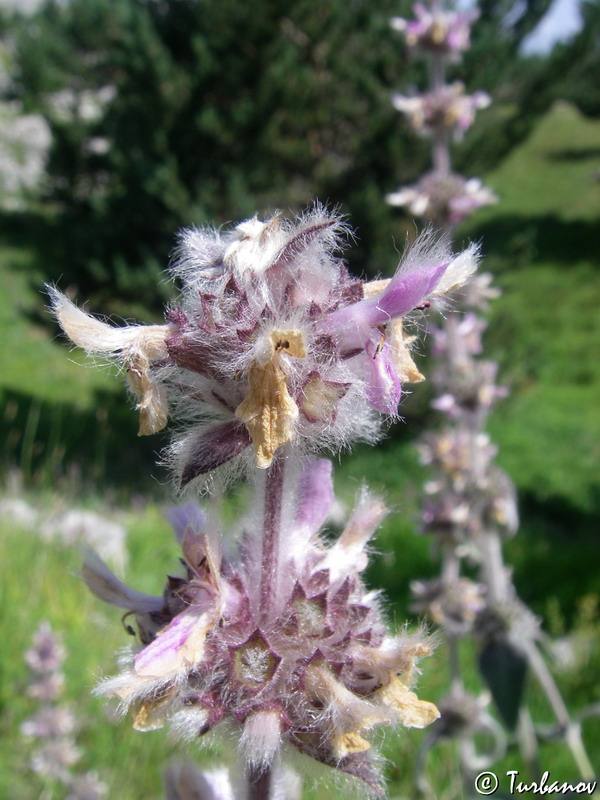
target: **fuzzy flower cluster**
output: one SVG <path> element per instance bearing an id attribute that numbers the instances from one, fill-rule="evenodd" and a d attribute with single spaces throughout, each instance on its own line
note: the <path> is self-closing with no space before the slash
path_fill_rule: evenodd
<path id="1" fill-rule="evenodd" d="M 40 704 L 37 712 L 21 724 L 21 734 L 36 744 L 31 759 L 31 770 L 44 779 L 58 782 L 66 788 L 68 800 L 99 800 L 106 795 L 107 788 L 94 771 L 76 775 L 71 771 L 82 755 L 75 742 L 78 721 L 72 711 L 60 701 L 64 685 L 63 665 L 65 657 L 64 649 L 54 634 L 48 622 L 42 622 L 34 635 L 32 645 L 25 653 L 25 661 L 31 672 L 31 678 L 27 691 L 28 696 Z"/>
<path id="2" fill-rule="evenodd" d="M 514 487 L 503 471 L 493 463 L 497 450 L 481 427 L 496 400 L 506 395 L 506 390 L 495 383 L 497 364 L 476 357 L 482 351 L 481 336 L 486 324 L 473 313 L 467 313 L 458 321 L 439 329 L 432 326 L 433 349 L 439 365 L 433 376 L 434 383 L 442 392 L 432 403 L 433 407 L 446 414 L 453 425 L 425 437 L 421 445 L 422 462 L 432 467 L 436 476 L 425 485 L 427 496 L 423 511 L 423 525 L 425 530 L 436 534 L 447 542 L 476 544 L 478 536 L 490 526 L 503 531 L 509 536 L 516 532 L 518 524 Z"/>
<path id="3" fill-rule="evenodd" d="M 425 232 L 406 254 L 392 279 L 368 282 L 351 277 L 337 254 L 345 228 L 339 218 L 317 207 L 300 218 L 288 220 L 277 215 L 263 223 L 256 216 L 225 233 L 207 228 L 184 231 L 171 271 L 184 287 L 179 302 L 168 310 L 165 325 L 115 327 L 86 314 L 57 291 L 51 290 L 54 312 L 68 337 L 91 354 L 114 356 L 125 370 L 140 413 L 140 434 L 151 434 L 165 427 L 169 416 L 183 424 L 171 450 L 171 461 L 179 488 L 204 479 L 225 464 L 233 475 L 254 467 L 269 468 L 277 451 L 288 443 L 304 455 L 325 449 L 336 450 L 357 440 L 374 441 L 378 436 L 381 414 L 396 415 L 403 383 L 423 380 L 410 355 L 411 338 L 406 336 L 401 318 L 466 281 L 476 268 L 477 248 L 473 245 L 455 258 L 444 240 Z"/>
<path id="4" fill-rule="evenodd" d="M 449 635 L 458 636 L 463 636 L 470 632 L 477 617 L 486 607 L 484 586 L 469 579 L 462 577 L 449 582 L 439 578 L 428 580 L 415 581 L 411 583 L 411 591 L 414 597 L 413 610 L 420 613 L 425 613 L 438 625 L 443 626 Z"/>
<path id="5" fill-rule="evenodd" d="M 429 8 L 424 3 L 416 3 L 413 8 L 416 19 L 410 20 L 400 17 L 394 17 L 389 21 L 393 29 L 403 34 L 406 42 L 409 47 L 425 53 L 432 53 L 444 55 L 451 60 L 458 60 L 461 53 L 470 47 L 470 26 L 478 17 L 478 11 L 458 12 Z"/>
<path id="6" fill-rule="evenodd" d="M 119 698 L 122 708 L 132 710 L 136 729 L 149 730 L 168 725 L 185 740 L 205 739 L 212 732 L 234 735 L 244 761 L 256 770 L 267 769 L 287 754 L 306 757 L 363 780 L 369 792 L 380 793 L 383 787 L 369 735 L 380 726 L 424 727 L 439 716 L 435 705 L 419 699 L 411 689 L 418 659 L 430 651 L 422 633 L 389 635 L 379 607 L 378 593 L 367 590 L 360 576 L 367 564 L 367 544 L 387 510 L 379 499 L 365 492 L 336 542 L 326 545 L 320 532 L 333 500 L 330 461 L 308 458 L 296 469 L 278 455 L 270 474 L 257 472 L 259 506 L 270 510 L 264 515 L 257 506 L 242 527 L 235 549 L 227 555 L 221 551 L 219 534 L 194 502 L 173 511 L 170 517 L 183 552 L 184 575 L 169 577 L 162 597 L 142 595 L 121 583 L 98 558 L 89 557 L 82 574 L 95 595 L 136 615 L 140 644 L 121 674 L 102 683 L 99 693 Z M 265 558 L 274 566 L 272 534 L 275 526 L 285 531 L 285 552 L 280 550 L 277 569 L 265 569 Z"/>
<path id="7" fill-rule="evenodd" d="M 470 95 L 466 94 L 464 85 L 460 82 L 454 82 L 437 90 L 414 96 L 406 96 L 399 93 L 392 94 L 392 103 L 397 110 L 405 114 L 414 130 L 421 135 L 429 136 L 437 130 L 443 130 L 458 137 L 466 131 L 472 125 L 475 118 L 476 111 L 488 107 L 491 101 L 490 96 L 481 90 Z"/>
<path id="8" fill-rule="evenodd" d="M 460 52 L 470 47 L 470 25 L 477 17 L 477 12 L 457 13 L 443 10 L 441 4 L 432 2 L 430 8 L 420 4 L 413 6 L 418 20 L 408 22 L 400 17 L 391 19 L 392 27 L 404 33 L 407 44 L 427 56 L 430 68 L 430 90 L 416 96 L 407 96 L 397 93 L 392 96 L 393 105 L 397 110 L 406 115 L 415 132 L 431 138 L 434 169 L 412 185 L 404 186 L 386 196 L 386 201 L 391 205 L 405 208 L 413 216 L 428 219 L 436 228 L 447 230 L 463 221 L 479 208 L 497 202 L 496 196 L 477 178 L 466 179 L 451 171 L 449 145 L 451 138 L 460 139 L 466 130 L 473 124 L 476 112 L 488 106 L 491 100 L 487 93 L 480 91 L 467 96 L 462 82 L 445 83 L 445 69 L 447 63 L 458 60 Z"/>
<path id="9" fill-rule="evenodd" d="M 406 207 L 411 214 L 418 217 L 424 217 L 438 226 L 455 225 L 465 220 L 477 209 L 497 203 L 497 196 L 488 188 L 484 186 L 479 178 L 466 179 L 456 174 L 442 174 L 433 171 L 423 176 L 416 184 L 404 187 L 386 196 L 389 205 Z"/>

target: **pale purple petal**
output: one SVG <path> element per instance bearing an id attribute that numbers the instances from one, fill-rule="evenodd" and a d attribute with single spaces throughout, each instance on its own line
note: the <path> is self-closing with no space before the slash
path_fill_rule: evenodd
<path id="1" fill-rule="evenodd" d="M 307 463 L 299 485 L 296 515 L 297 524 L 315 533 L 324 522 L 331 506 L 334 496 L 332 477 L 332 463 L 326 459 L 311 459 Z"/>
<path id="2" fill-rule="evenodd" d="M 430 264 L 423 266 L 419 266 L 407 271 L 399 270 L 395 275 L 381 297 L 377 301 L 377 307 L 380 311 L 381 315 L 380 321 L 375 324 L 383 324 L 391 318 L 402 316 L 420 305 L 435 288 L 448 266 L 449 262 L 441 264 Z"/>
<path id="3" fill-rule="evenodd" d="M 186 529 L 189 528 L 195 532 L 203 531 L 206 521 L 206 516 L 198 504 L 193 500 L 183 505 L 169 508 L 164 512 L 167 519 L 173 528 L 176 537 L 179 544 L 181 544 Z"/>
<path id="4" fill-rule="evenodd" d="M 411 269 L 405 270 L 400 269 L 392 279 L 381 296 L 367 299 L 342 308 L 327 316 L 321 326 L 323 332 L 333 334 L 341 348 L 363 347 L 370 328 L 384 324 L 395 318 L 403 315 L 420 305 L 435 288 L 447 268 L 449 262 L 441 264 L 433 264 L 419 265 Z"/>
<path id="5" fill-rule="evenodd" d="M 229 422 L 210 428 L 193 439 L 188 446 L 180 483 L 180 488 L 184 487 L 195 478 L 213 470 L 239 455 L 250 445 L 251 441 L 247 428 L 237 420 Z"/>
<path id="6" fill-rule="evenodd" d="M 401 397 L 402 389 L 397 370 L 393 362 L 392 349 L 386 341 L 382 346 L 369 341 L 366 347 L 366 351 L 369 367 L 369 376 L 367 380 L 367 398 L 372 407 L 386 414 L 395 414 Z"/>
<path id="7" fill-rule="evenodd" d="M 84 552 L 84 560 L 81 570 L 81 576 L 92 593 L 103 601 L 116 606 L 140 613 L 145 613 L 160 610 L 164 599 L 141 593 L 129 587 L 117 578 L 99 556 L 88 547 Z"/>
<path id="8" fill-rule="evenodd" d="M 210 616 L 203 608 L 194 608 L 178 614 L 165 629 L 157 635 L 156 639 L 136 656 L 134 662 L 135 673 L 144 677 L 163 678 L 171 677 L 182 668 L 187 669 L 202 659 L 204 641 L 210 622 Z"/>

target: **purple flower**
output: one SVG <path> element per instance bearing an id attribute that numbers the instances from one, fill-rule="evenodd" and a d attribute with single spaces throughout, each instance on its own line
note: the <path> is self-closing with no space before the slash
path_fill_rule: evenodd
<path id="1" fill-rule="evenodd" d="M 408 46 L 430 53 L 438 53 L 446 55 L 452 60 L 458 60 L 461 52 L 467 50 L 470 45 L 470 26 L 478 17 L 478 11 L 462 12 L 455 12 L 439 10 L 431 10 L 421 3 L 416 3 L 413 7 L 416 20 L 407 20 L 401 17 L 394 17 L 389 21 L 393 29 L 403 33 Z"/>
<path id="2" fill-rule="evenodd" d="M 397 192 L 386 195 L 386 199 L 389 204 L 396 206 L 406 206 L 412 215 L 425 217 L 441 227 L 458 224 L 467 218 L 479 208 L 497 202 L 497 198 L 490 189 L 484 187 L 478 178 L 465 179 L 455 174 L 443 175 L 433 172 L 426 175 L 413 185 L 401 188 Z"/>
<path id="3" fill-rule="evenodd" d="M 407 116 L 413 128 L 422 135 L 430 135 L 435 132 L 443 130 L 459 136 L 467 130 L 473 123 L 476 111 L 487 107 L 491 101 L 489 96 L 484 92 L 476 92 L 472 95 L 466 95 L 464 85 L 458 81 L 451 85 L 420 95 L 409 97 L 396 93 L 392 97 L 392 102 L 395 108 Z"/>
<path id="4" fill-rule="evenodd" d="M 427 612 L 435 623 L 444 627 L 451 636 L 463 636 L 469 633 L 478 614 L 486 608 L 485 593 L 485 587 L 466 578 L 459 578 L 450 582 L 446 582 L 439 578 L 426 581 L 415 581 L 411 583 L 411 591 L 415 599 L 413 610 L 417 612 Z"/>
<path id="5" fill-rule="evenodd" d="M 52 289 L 54 311 L 65 332 L 77 344 L 91 352 L 115 355 L 125 367 L 141 413 L 141 433 L 153 432 L 166 425 L 167 413 L 187 424 L 187 431 L 177 437 L 169 453 L 179 487 L 205 477 L 225 463 L 233 475 L 251 466 L 268 468 L 280 447 L 290 444 L 309 454 L 326 447 L 334 451 L 358 439 L 373 441 L 379 432 L 379 413 L 396 414 L 403 382 L 423 379 L 410 358 L 409 342 L 403 334 L 401 319 L 430 298 L 463 283 L 475 269 L 478 249 L 472 247 L 455 258 L 444 241 L 425 233 L 406 254 L 392 280 L 367 283 L 351 277 L 336 254 L 345 228 L 338 218 L 318 207 L 294 221 L 276 216 L 264 223 L 253 217 L 225 234 L 211 229 L 184 231 L 171 273 L 184 285 L 180 301 L 169 309 L 165 326 L 132 326 L 116 328 L 90 317 Z"/>
<path id="6" fill-rule="evenodd" d="M 39 738 L 53 738 L 72 734 L 77 729 L 76 720 L 72 712 L 67 708 L 63 706 L 44 706 L 32 717 L 23 722 L 21 726 L 21 733 L 25 736 Z"/>
<path id="7" fill-rule="evenodd" d="M 41 676 L 60 671 L 64 662 L 65 656 L 64 649 L 53 632 L 50 625 L 47 621 L 43 621 L 40 625 L 34 636 L 32 645 L 25 653 L 25 661 L 28 667 L 35 673 Z"/>

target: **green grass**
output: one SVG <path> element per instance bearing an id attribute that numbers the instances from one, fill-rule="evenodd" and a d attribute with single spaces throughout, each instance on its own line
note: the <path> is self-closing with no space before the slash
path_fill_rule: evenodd
<path id="1" fill-rule="evenodd" d="M 3 366 L 0 376 L 0 390 L 16 391 L 45 402 L 68 403 L 78 410 L 91 409 L 96 391 L 112 392 L 116 390 L 119 381 L 108 371 L 82 367 L 86 358 L 74 350 L 69 355 L 65 340 L 57 337 L 58 329 L 53 326 L 42 324 L 46 299 L 43 284 L 43 265 L 32 264 L 28 251 L 4 247 L 0 252 L 0 324 L 3 342 Z"/>
<path id="2" fill-rule="evenodd" d="M 543 118 L 530 137 L 485 179 L 502 198 L 498 206 L 482 211 L 463 232 L 483 242 L 484 267 L 493 271 L 504 295 L 491 306 L 485 353 L 500 363 L 500 382 L 508 386 L 510 397 L 499 402 L 488 427 L 499 448 L 498 461 L 516 482 L 521 502 L 522 528 L 509 550 L 520 593 L 541 612 L 545 597 L 556 596 L 572 611 L 578 594 L 600 591 L 600 580 L 595 566 L 600 556 L 600 542 L 596 534 L 600 521 L 600 416 L 597 409 L 600 396 L 600 277 L 597 232 L 600 219 L 600 121 L 585 119 L 575 108 L 560 102 Z"/>
<path id="3" fill-rule="evenodd" d="M 161 436 L 136 440 L 138 420 L 116 367 L 95 364 L 77 349 L 71 349 L 48 313 L 43 285 L 43 267 L 32 263 L 32 255 L 26 250 L 0 246 L 0 333 L 3 343 L 2 368 L 0 372 L 0 471 L 5 473 L 16 467 L 26 484 L 45 487 L 76 483 L 103 492 L 107 485 L 114 487 L 127 486 L 126 494 L 141 488 L 147 492 L 156 487 L 155 479 L 139 468 L 140 463 L 152 464 L 165 441 Z M 124 442 L 135 443 L 124 448 Z"/>
<path id="4" fill-rule="evenodd" d="M 497 207 L 480 211 L 474 221 L 475 227 L 500 215 L 516 213 L 525 218 L 543 215 L 555 215 L 563 221 L 597 221 L 600 208 L 600 184 L 596 174 L 600 167 L 600 121 L 587 119 L 572 105 L 559 101 L 540 121 L 528 139 L 508 156 L 496 170 L 486 176 L 486 181 L 498 194 L 501 200 Z"/>
<path id="5" fill-rule="evenodd" d="M 0 770 L 0 796 L 30 800 L 40 797 L 41 785 L 28 769 L 30 745 L 19 733 L 19 724 L 36 710 L 35 702 L 26 696 L 27 670 L 22 660 L 22 655 L 40 621 L 47 619 L 63 639 L 67 652 L 65 701 L 75 709 L 84 726 L 78 740 L 86 752 L 80 769 L 95 768 L 112 788 L 113 796 L 127 798 L 156 796 L 163 755 L 174 751 L 161 734 L 149 736 L 144 740 L 125 734 L 123 726 L 109 722 L 100 702 L 91 696 L 90 691 L 102 673 L 110 673 L 114 667 L 112 654 L 126 643 L 126 636 L 118 621 L 117 609 L 105 609 L 85 589 L 75 575 L 79 560 L 77 554 L 49 544 L 43 544 L 33 533 L 3 528 L 0 540 L 1 557 L 10 579 L 3 580 L 1 589 L 2 631 L 8 644 L 0 661 L 0 685 L 2 689 L 0 730 L 3 747 L 3 766 Z"/>

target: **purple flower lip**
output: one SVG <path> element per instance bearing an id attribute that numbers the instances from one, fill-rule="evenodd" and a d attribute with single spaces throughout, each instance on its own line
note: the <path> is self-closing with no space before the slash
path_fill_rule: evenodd
<path id="1" fill-rule="evenodd" d="M 326 316 L 320 324 L 321 333 L 333 335 L 341 350 L 350 350 L 364 347 L 369 338 L 371 329 L 387 323 L 391 320 L 402 316 L 418 307 L 435 288 L 449 265 L 450 261 L 440 264 L 432 264 L 405 272 L 401 270 L 392 278 L 387 287 L 380 296 L 362 300 L 340 309 Z"/>

